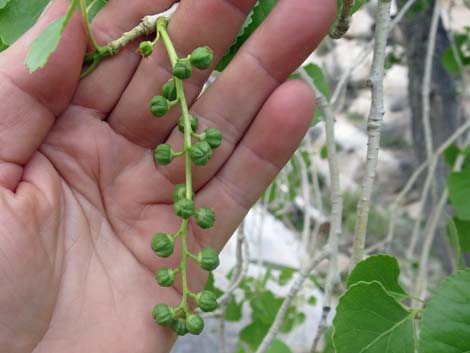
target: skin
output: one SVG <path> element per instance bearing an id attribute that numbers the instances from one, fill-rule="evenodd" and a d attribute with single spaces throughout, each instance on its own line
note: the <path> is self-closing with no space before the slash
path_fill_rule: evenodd
<path id="1" fill-rule="evenodd" d="M 180 287 L 162 288 L 155 283 L 154 272 L 160 266 L 172 267 L 179 262 L 178 248 L 170 259 L 158 259 L 148 246 L 154 232 L 176 232 L 181 221 L 173 215 L 171 203 L 172 186 L 184 180 L 184 167 L 180 159 L 166 167 L 155 167 L 152 150 L 159 143 L 169 143 L 177 149 L 182 145 L 182 137 L 175 127 L 179 114 L 176 109 L 163 119 L 152 118 L 148 110 L 148 102 L 169 77 L 169 63 L 161 42 L 150 59 L 141 59 L 132 46 L 104 63 L 90 76 L 79 82 L 82 56 L 90 48 L 79 13 L 72 19 L 57 50 L 46 67 L 30 75 L 23 64 L 29 46 L 47 24 L 64 13 L 68 0 L 56 0 L 44 13 L 34 28 L 0 56 L 0 343 L 2 352 L 17 353 L 94 352 L 151 353 L 169 352 L 176 338 L 169 330 L 156 326 L 150 314 L 156 303 L 180 304 Z M 193 77 L 184 83 L 192 114 L 200 116 L 201 128 L 215 127 L 223 131 L 225 140 L 207 167 L 194 167 L 194 184 L 197 192 L 196 205 L 213 207 L 217 215 L 216 227 L 204 232 L 192 224 L 189 231 L 189 248 L 194 252 L 207 245 L 220 250 L 254 203 L 293 153 L 307 130 L 314 111 L 314 94 L 307 85 L 299 81 L 284 82 L 290 72 L 300 65 L 326 34 L 335 14 L 335 0 L 279 0 L 278 5 L 264 24 L 243 47 L 237 57 L 211 88 L 196 100 L 209 71 L 195 71 Z M 208 45 L 214 50 L 217 62 L 229 46 L 255 0 L 186 0 L 181 3 L 169 26 L 169 32 L 179 53 L 184 56 L 197 46 Z M 144 15 L 165 10 L 173 1 L 133 0 L 131 7 L 127 0 L 114 0 L 94 20 L 93 30 L 99 43 L 106 43 L 136 25 Z M 191 290 L 200 291 L 207 275 L 190 261 L 189 274 Z"/>

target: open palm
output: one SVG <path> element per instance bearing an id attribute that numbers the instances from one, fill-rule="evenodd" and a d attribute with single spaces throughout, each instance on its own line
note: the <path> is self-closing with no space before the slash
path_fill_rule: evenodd
<path id="1" fill-rule="evenodd" d="M 23 62 L 30 44 L 47 24 L 64 13 L 69 1 L 56 0 L 41 18 L 36 26 L 0 57 L 0 352 L 11 353 L 99 352 L 148 353 L 169 352 L 175 339 L 171 332 L 154 324 L 150 313 L 155 303 L 179 304 L 180 287 L 162 289 L 154 281 L 154 270 L 162 265 L 171 266 L 179 262 L 178 251 L 168 260 L 158 259 L 148 247 L 154 232 L 174 232 L 180 224 L 171 207 L 173 185 L 184 180 L 184 165 L 177 163 L 158 168 L 153 161 L 153 147 L 166 141 L 176 148 L 182 145 L 182 136 L 174 127 L 180 113 L 176 109 L 163 119 L 154 119 L 148 111 L 148 103 L 170 76 L 169 62 L 161 44 L 150 59 L 141 59 L 132 47 L 103 63 L 90 77 L 78 82 L 82 58 L 88 42 L 79 15 L 72 20 L 58 49 L 45 68 L 31 75 L 25 71 Z M 279 0 L 278 5 L 265 23 L 245 45 L 230 66 L 204 94 L 197 98 L 207 77 L 207 72 L 196 72 L 184 85 L 191 112 L 199 117 L 202 127 L 218 127 L 224 134 L 224 142 L 207 167 L 194 169 L 196 205 L 214 207 L 217 215 L 216 227 L 207 232 L 191 227 L 189 237 L 191 251 L 208 245 L 220 250 L 248 210 L 290 157 L 306 132 L 314 109 L 313 94 L 309 87 L 298 81 L 283 82 L 315 47 L 327 31 L 335 11 L 335 0 Z M 169 26 L 169 32 L 182 56 L 201 44 L 210 46 L 218 59 L 229 46 L 255 0 L 184 0 L 180 5 Z M 96 18 L 93 29 L 99 42 L 105 43 L 136 25 L 144 15 L 161 12 L 172 4 L 174 0 L 113 0 Z M 201 289 L 207 276 L 194 266 L 189 269 L 190 286 L 195 291 Z"/>

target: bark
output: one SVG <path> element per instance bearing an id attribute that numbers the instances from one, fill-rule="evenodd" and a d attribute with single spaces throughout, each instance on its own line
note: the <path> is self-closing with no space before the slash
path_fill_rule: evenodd
<path id="1" fill-rule="evenodd" d="M 422 97 L 425 54 L 429 39 L 429 31 L 431 23 L 434 1 L 430 1 L 430 5 L 427 10 L 410 17 L 404 19 L 400 27 L 403 32 L 405 52 L 407 56 L 409 71 L 409 101 L 412 113 L 412 119 L 411 124 L 413 141 L 417 166 L 427 159 L 423 124 L 422 119 Z M 430 100 L 430 120 L 432 132 L 432 142 L 434 146 L 440 146 L 458 127 L 458 103 L 454 80 L 441 64 L 441 56 L 445 49 L 449 47 L 448 36 L 441 20 L 439 21 L 433 61 Z M 451 271 L 451 265 L 448 258 L 447 243 L 444 229 L 440 228 L 438 232 L 434 246 L 434 250 L 441 260 L 446 271 Z M 440 161 L 436 171 L 436 192 L 432 194 L 429 200 L 429 213 L 437 201 L 436 197 L 441 194 L 446 184 L 446 180 L 449 169 Z M 400 6 L 407 1 L 399 0 Z"/>

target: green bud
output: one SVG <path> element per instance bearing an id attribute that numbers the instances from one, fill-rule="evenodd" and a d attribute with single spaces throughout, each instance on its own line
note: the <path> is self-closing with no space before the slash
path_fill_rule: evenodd
<path id="1" fill-rule="evenodd" d="M 190 115 L 190 122 L 192 131 L 194 132 L 197 130 L 199 122 L 198 118 L 192 115 Z M 184 133 L 184 120 L 182 115 L 178 121 L 178 130 L 183 133 Z"/>
<path id="2" fill-rule="evenodd" d="M 186 185 L 184 184 L 177 184 L 174 189 L 173 196 L 174 203 L 175 202 L 179 201 L 178 200 L 186 198 Z M 192 196 L 193 199 L 195 195 L 195 194 L 193 191 Z"/>
<path id="3" fill-rule="evenodd" d="M 154 97 L 153 97 L 150 103 L 150 110 L 152 114 L 156 117 L 163 117 L 169 110 L 169 104 L 167 99 L 161 96 L 156 96 Z"/>
<path id="4" fill-rule="evenodd" d="M 221 131 L 215 128 L 209 128 L 204 131 L 203 137 L 204 135 L 204 139 L 210 146 L 210 147 L 214 149 L 219 147 L 221 145 L 223 136 L 222 135 Z"/>
<path id="5" fill-rule="evenodd" d="M 155 321 L 160 325 L 164 326 L 168 326 L 173 323 L 173 318 L 175 313 L 173 308 L 172 308 L 165 304 L 157 304 L 153 309 L 152 314 Z"/>
<path id="6" fill-rule="evenodd" d="M 177 92 L 175 83 L 173 79 L 168 80 L 163 86 L 161 91 L 161 95 L 165 98 L 170 101 L 175 101 L 177 98 Z"/>
<path id="7" fill-rule="evenodd" d="M 177 320 L 173 322 L 172 327 L 173 330 L 177 335 L 182 336 L 186 335 L 188 332 L 187 327 L 186 329 L 186 324 L 184 320 L 180 318 L 180 319 Z"/>
<path id="8" fill-rule="evenodd" d="M 167 257 L 171 256 L 174 250 L 174 238 L 169 234 L 158 233 L 154 237 L 151 242 L 151 247 L 157 256 L 163 257 Z"/>
<path id="9" fill-rule="evenodd" d="M 173 75 L 178 78 L 182 80 L 186 79 L 190 77 L 191 77 L 192 71 L 192 67 L 190 61 L 187 59 L 178 59 L 176 63 L 173 68 Z"/>
<path id="10" fill-rule="evenodd" d="M 210 67 L 214 57 L 213 52 L 209 47 L 198 47 L 200 48 L 196 48 L 191 54 L 190 57 L 190 61 L 192 65 L 201 70 L 204 70 L 209 68 Z"/>
<path id="11" fill-rule="evenodd" d="M 174 210 L 176 215 L 184 219 L 188 219 L 192 216 L 194 215 L 195 211 L 194 201 L 183 198 L 174 203 Z"/>
<path id="12" fill-rule="evenodd" d="M 168 287 L 172 285 L 174 283 L 175 275 L 176 274 L 174 270 L 167 268 L 161 268 L 156 274 L 156 279 L 159 285 L 163 287 Z"/>
<path id="13" fill-rule="evenodd" d="M 204 323 L 203 319 L 199 316 L 195 315 L 189 315 L 186 319 L 186 327 L 189 333 L 193 334 L 194 335 L 198 335 L 203 331 L 204 327 Z"/>
<path id="14" fill-rule="evenodd" d="M 213 249 L 209 248 L 205 248 L 200 251 L 198 255 L 197 260 L 202 269 L 203 269 L 207 271 L 212 271 L 216 269 L 220 263 L 218 255 Z"/>
<path id="15" fill-rule="evenodd" d="M 215 212 L 213 209 L 209 208 L 200 208 L 196 210 L 195 217 L 196 222 L 201 228 L 206 229 L 213 227 L 213 226 L 215 222 Z"/>
<path id="16" fill-rule="evenodd" d="M 173 160 L 174 156 L 174 152 L 171 146 L 167 144 L 162 144 L 158 145 L 154 152 L 154 157 L 157 163 L 161 165 L 168 165 Z"/>
<path id="17" fill-rule="evenodd" d="M 210 291 L 204 290 L 196 295 L 196 302 L 198 306 L 202 311 L 207 312 L 211 312 L 215 310 L 218 306 L 217 301 L 217 299 L 214 293 Z"/>
<path id="18" fill-rule="evenodd" d="M 149 57 L 153 52 L 154 47 L 153 46 L 152 42 L 148 41 L 144 41 L 140 43 L 138 51 L 143 57 Z"/>
<path id="19" fill-rule="evenodd" d="M 195 165 L 202 166 L 206 165 L 212 156 L 213 152 L 209 144 L 205 141 L 201 141 L 193 145 L 189 152 L 189 155 L 191 159 Z"/>

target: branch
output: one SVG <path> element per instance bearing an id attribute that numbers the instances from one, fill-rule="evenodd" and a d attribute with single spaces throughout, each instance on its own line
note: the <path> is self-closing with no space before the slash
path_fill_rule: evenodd
<path id="1" fill-rule="evenodd" d="M 366 45 L 364 49 L 355 59 L 351 61 L 352 63 L 346 71 L 341 77 L 336 87 L 331 99 L 331 105 L 336 106 L 340 94 L 343 89 L 346 85 L 350 76 L 355 70 L 367 57 L 370 53 L 374 47 L 373 44 L 373 40 Z M 403 18 L 409 10 L 414 4 L 418 0 L 408 0 L 406 4 L 402 7 L 393 20 L 390 26 L 389 30 L 389 34 L 393 29 Z"/>
<path id="2" fill-rule="evenodd" d="M 367 154 L 366 173 L 361 188 L 360 198 L 358 203 L 356 223 L 354 237 L 352 265 L 362 260 L 364 255 L 369 210 L 372 190 L 375 180 L 379 149 L 381 128 L 385 112 L 384 107 L 384 92 L 383 81 L 384 77 L 385 51 L 389 32 L 391 0 L 380 0 L 377 7 L 374 55 L 369 82 L 371 86 L 372 100 L 370 113 L 368 121 L 368 147 Z"/>
<path id="3" fill-rule="evenodd" d="M 255 353 L 265 353 L 270 346 L 274 338 L 277 336 L 286 316 L 288 310 L 292 303 L 293 299 L 297 296 L 303 285 L 305 281 L 310 274 L 318 265 L 318 264 L 329 256 L 329 253 L 327 249 L 322 250 L 316 257 L 312 259 L 308 265 L 303 269 L 295 280 L 280 308 L 272 325 L 266 336 L 265 336 L 258 349 Z"/>
<path id="4" fill-rule="evenodd" d="M 440 0 L 435 0 L 432 18 L 431 22 L 430 33 L 428 41 L 426 54 L 422 88 L 422 121 L 424 132 L 426 151 L 427 159 L 432 159 L 433 149 L 432 132 L 430 120 L 430 100 L 431 84 L 434 55 L 440 10 Z"/>
<path id="5" fill-rule="evenodd" d="M 322 317 L 317 333 L 314 339 L 312 349 L 316 349 L 316 346 L 326 327 L 326 318 L 330 309 L 332 292 L 335 280 L 338 275 L 337 270 L 338 239 L 342 234 L 342 220 L 343 202 L 341 193 L 339 164 L 337 155 L 335 133 L 335 117 L 331 106 L 323 95 L 312 82 L 304 69 L 298 71 L 302 79 L 310 83 L 315 92 L 317 103 L 324 116 L 326 131 L 326 135 L 330 176 L 331 199 L 332 207 L 330 223 L 330 228 L 327 247 L 330 253 L 329 260 L 329 265 L 325 287 L 324 302 Z"/>
<path id="6" fill-rule="evenodd" d="M 443 211 L 448 199 L 448 191 L 446 188 L 442 194 L 426 226 L 426 235 L 423 244 L 420 260 L 420 266 L 415 288 L 415 296 L 419 298 L 423 298 L 427 287 L 427 277 L 428 263 L 431 251 L 431 247 L 435 237 L 437 225 L 438 225 Z M 457 160 L 453 169 L 453 171 L 458 171 L 460 170 L 465 159 L 465 155 L 460 155 Z"/>

